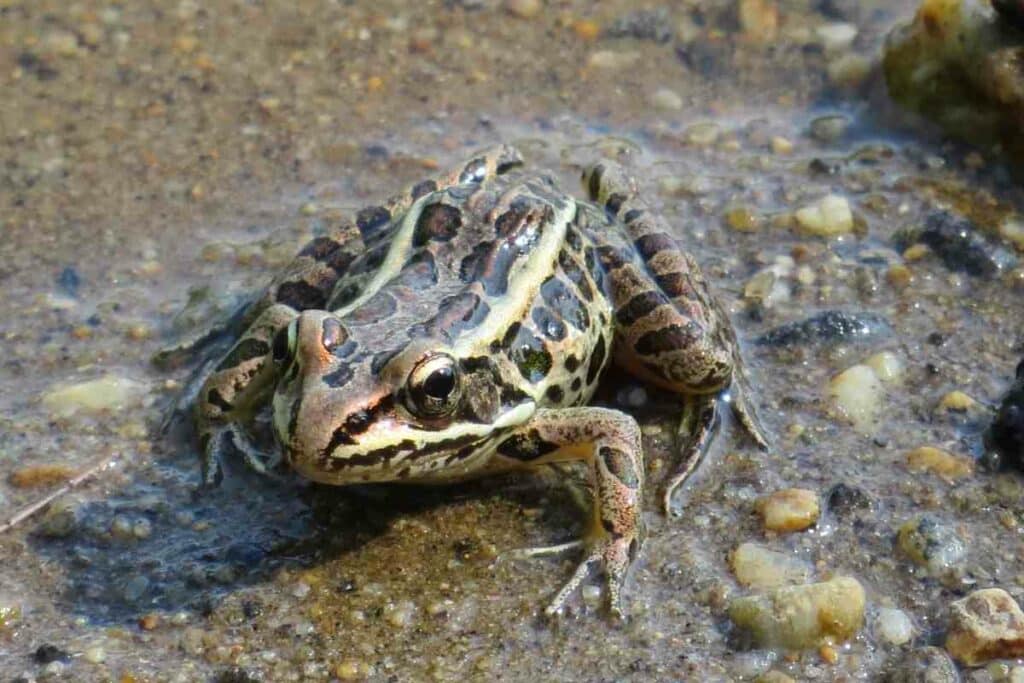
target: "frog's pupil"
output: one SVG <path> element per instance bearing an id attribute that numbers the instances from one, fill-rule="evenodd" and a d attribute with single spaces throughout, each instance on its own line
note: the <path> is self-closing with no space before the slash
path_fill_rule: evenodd
<path id="1" fill-rule="evenodd" d="M 455 376 L 452 367 L 444 367 L 436 370 L 429 375 L 423 384 L 423 390 L 426 395 L 432 398 L 442 400 L 446 399 L 453 391 L 455 387 Z"/>

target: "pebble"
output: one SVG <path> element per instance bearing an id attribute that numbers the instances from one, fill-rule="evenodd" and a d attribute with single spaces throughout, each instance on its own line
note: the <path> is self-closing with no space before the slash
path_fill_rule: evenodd
<path id="1" fill-rule="evenodd" d="M 640 57 L 639 52 L 623 52 L 608 50 L 601 50 L 593 52 L 588 58 L 587 63 L 590 67 L 601 69 L 619 69 L 628 67 L 635 63 Z"/>
<path id="2" fill-rule="evenodd" d="M 106 651 L 102 646 L 96 645 L 85 649 L 83 653 L 83 658 L 88 662 L 94 664 L 102 663 L 106 658 Z"/>
<path id="3" fill-rule="evenodd" d="M 740 584 L 758 591 L 764 591 L 788 585 L 806 584 L 811 578 L 811 569 L 808 564 L 789 554 L 773 550 L 757 544 L 748 542 L 737 547 L 730 557 L 733 572 Z"/>
<path id="4" fill-rule="evenodd" d="M 890 335 L 892 331 L 890 323 L 882 316 L 866 312 L 846 312 L 838 310 L 827 310 L 805 319 L 781 325 L 770 330 L 757 338 L 756 343 L 760 345 L 779 346 L 822 344 L 835 344 L 843 342 L 852 342 Z"/>
<path id="5" fill-rule="evenodd" d="M 735 599 L 729 606 L 729 616 L 736 626 L 748 632 L 758 646 L 800 649 L 818 646 L 828 639 L 837 642 L 848 640 L 860 630 L 864 622 L 865 592 L 860 583 L 852 577 L 839 576 L 825 582 L 780 588 L 768 593 Z"/>
<path id="6" fill-rule="evenodd" d="M 721 134 L 721 128 L 718 123 L 710 122 L 701 122 L 692 125 L 687 128 L 684 135 L 687 142 L 692 145 L 700 147 L 707 147 L 713 145 L 719 138 Z"/>
<path id="7" fill-rule="evenodd" d="M 776 671 L 770 671 L 760 676 L 756 679 L 756 683 L 797 683 L 794 679 L 782 672 Z"/>
<path id="8" fill-rule="evenodd" d="M 308 596 L 311 591 L 311 588 L 309 584 L 300 580 L 291 588 L 291 595 L 298 599 L 303 599 Z"/>
<path id="9" fill-rule="evenodd" d="M 64 465 L 47 464 L 26 467 L 13 471 L 8 478 L 8 483 L 17 488 L 25 488 L 48 487 L 66 481 L 75 475 L 76 471 Z"/>
<path id="10" fill-rule="evenodd" d="M 914 634 L 914 625 L 908 614 L 900 609 L 890 608 L 880 608 L 875 618 L 875 631 L 878 636 L 889 644 L 897 646 L 902 645 L 910 641 Z"/>
<path id="11" fill-rule="evenodd" d="M 899 660 L 891 667 L 886 679 L 886 683 L 957 683 L 961 680 L 955 664 L 946 652 L 939 647 L 927 646 L 909 652 Z"/>
<path id="12" fill-rule="evenodd" d="M 542 4 L 540 0 L 506 0 L 505 6 L 508 12 L 517 17 L 530 19 L 537 16 L 543 8 Z"/>
<path id="13" fill-rule="evenodd" d="M 974 471 L 974 464 L 972 459 L 961 456 L 957 456 L 938 448 L 930 446 L 922 446 L 908 452 L 906 456 L 906 462 L 907 468 L 913 471 L 927 471 L 935 474 L 949 481 L 954 481 L 972 475 Z"/>
<path id="14" fill-rule="evenodd" d="M 888 351 L 883 351 L 868 357 L 864 362 L 865 365 L 871 368 L 882 382 L 887 384 L 901 382 L 905 374 L 905 366 L 902 360 L 895 353 Z"/>
<path id="15" fill-rule="evenodd" d="M 779 17 L 779 11 L 776 3 L 771 0 L 739 0 L 737 7 L 737 13 L 740 26 L 746 37 L 757 42 L 768 42 L 775 39 L 778 33 Z"/>
<path id="16" fill-rule="evenodd" d="M 56 538 L 68 537 L 74 533 L 81 521 L 83 514 L 80 500 L 73 496 L 67 496 L 56 500 L 43 514 L 36 532 L 46 536 Z"/>
<path id="17" fill-rule="evenodd" d="M 859 364 L 847 369 L 831 380 L 828 387 L 828 393 L 835 407 L 844 418 L 850 421 L 858 431 L 867 434 L 873 433 L 877 426 L 877 418 L 880 411 L 883 392 L 882 383 L 874 369 L 867 365 Z"/>
<path id="18" fill-rule="evenodd" d="M 777 491 L 759 500 L 757 506 L 762 517 L 765 528 L 773 531 L 784 532 L 800 531 L 808 528 L 816 523 L 820 514 L 820 508 L 817 492 L 806 489 L 790 488 Z"/>
<path id="19" fill-rule="evenodd" d="M 677 111 L 682 109 L 683 105 L 683 98 L 676 92 L 667 88 L 659 88 L 650 96 L 650 103 L 656 108 L 667 111 Z"/>
<path id="20" fill-rule="evenodd" d="M 826 116 L 818 117 L 811 121 L 810 128 L 811 137 L 820 142 L 827 143 L 832 143 L 843 137 L 849 125 L 849 121 L 847 117 L 839 115 L 830 115 Z"/>
<path id="21" fill-rule="evenodd" d="M 837 195 L 827 195 L 814 204 L 803 207 L 797 210 L 794 215 L 800 231 L 812 235 L 830 237 L 841 235 L 851 232 L 853 228 L 853 216 L 848 200 L 844 197 Z"/>
<path id="22" fill-rule="evenodd" d="M 858 34 L 858 29 L 854 24 L 843 22 L 837 22 L 819 26 L 815 31 L 816 36 L 824 48 L 828 52 L 841 52 L 849 49 L 856 38 Z"/>
<path id="23" fill-rule="evenodd" d="M 928 569 L 932 575 L 941 575 L 959 567 L 966 558 L 967 552 L 965 543 L 951 526 L 930 515 L 923 515 L 908 521 L 901 526 L 897 535 L 897 545 L 904 555 L 915 563 Z"/>
<path id="24" fill-rule="evenodd" d="M 1016 601 L 1006 591 L 999 588 L 989 588 L 975 591 L 966 597 L 951 604 L 949 624 L 945 646 L 947 650 L 955 659 L 969 666 L 976 666 L 995 659 L 1024 657 L 1024 614 Z"/>
<path id="25" fill-rule="evenodd" d="M 160 615 L 154 613 L 150 613 L 141 617 L 138 622 L 140 628 L 146 631 L 152 631 L 159 627 L 161 620 Z"/>
<path id="26" fill-rule="evenodd" d="M 763 221 L 750 207 L 742 205 L 735 205 L 727 208 L 724 213 L 724 219 L 726 224 L 731 228 L 739 232 L 756 232 L 762 227 Z"/>
<path id="27" fill-rule="evenodd" d="M 366 667 L 361 661 L 353 659 L 345 659 L 336 666 L 333 673 L 341 680 L 345 681 L 356 680 L 364 676 L 364 672 Z"/>
<path id="28" fill-rule="evenodd" d="M 385 608 L 385 618 L 387 622 L 396 627 L 403 628 L 411 624 L 413 620 L 416 610 L 416 606 L 410 601 L 408 600 L 390 604 Z"/>
<path id="29" fill-rule="evenodd" d="M 128 378 L 109 374 L 96 379 L 76 384 L 53 387 L 44 393 L 41 400 L 44 407 L 52 413 L 59 416 L 69 416 L 81 411 L 87 413 L 97 413 L 113 410 L 119 410 L 140 399 L 147 391 L 146 385 Z"/>
<path id="30" fill-rule="evenodd" d="M 944 395 L 941 400 L 938 407 L 943 410 L 947 410 L 961 412 L 966 412 L 977 407 L 977 402 L 967 394 L 959 390 L 955 390 Z"/>
<path id="31" fill-rule="evenodd" d="M 1002 222 L 999 228 L 999 235 L 1012 244 L 1019 251 L 1024 252 L 1024 220 L 1016 216 Z"/>
<path id="32" fill-rule="evenodd" d="M 771 148 L 774 154 L 787 155 L 792 153 L 794 149 L 794 143 L 785 137 L 775 136 L 771 140 Z"/>

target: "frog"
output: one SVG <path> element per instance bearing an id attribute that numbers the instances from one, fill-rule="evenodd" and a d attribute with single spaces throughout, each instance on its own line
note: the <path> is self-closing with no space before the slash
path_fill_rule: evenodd
<path id="1" fill-rule="evenodd" d="M 283 465 L 313 482 L 335 485 L 387 482 L 445 484 L 491 474 L 583 463 L 592 500 L 579 540 L 515 553 L 529 558 L 581 550 L 584 557 L 544 610 L 556 616 L 595 569 L 603 569 L 605 601 L 612 614 L 622 616 L 622 585 L 644 541 L 643 502 L 647 469 L 638 422 L 623 410 L 590 404 L 604 370 L 613 364 L 637 381 L 681 397 L 679 460 L 663 486 L 662 506 L 670 512 L 674 493 L 696 468 L 716 432 L 722 404 L 728 403 L 745 431 L 761 449 L 769 440 L 754 408 L 735 330 L 695 259 L 681 247 L 668 223 L 642 198 L 637 181 L 617 160 L 604 159 L 582 169 L 583 198 L 563 191 L 552 172 L 528 169 L 518 148 L 505 144 L 486 149 L 458 165 L 414 184 L 382 204 L 369 206 L 311 241 L 236 318 L 230 350 L 199 381 L 194 411 L 205 485 L 220 483 L 223 458 L 238 454 L 251 468 L 268 474 Z M 256 416 L 269 412 L 274 445 L 269 448 L 252 434 Z"/>

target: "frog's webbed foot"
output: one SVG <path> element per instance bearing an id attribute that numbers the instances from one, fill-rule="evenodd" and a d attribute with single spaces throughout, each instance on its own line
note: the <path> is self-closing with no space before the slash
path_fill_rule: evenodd
<path id="1" fill-rule="evenodd" d="M 610 609 L 614 615 L 621 616 L 621 590 L 627 571 L 642 545 L 643 523 L 640 512 L 643 489 L 643 463 L 639 428 L 632 418 L 620 412 L 602 408 L 540 409 L 520 431 L 512 432 L 497 448 L 498 457 L 521 463 L 525 461 L 535 465 L 581 460 L 588 462 L 593 501 L 589 508 L 587 529 L 582 539 L 548 547 L 524 549 L 511 554 L 516 557 L 539 557 L 559 554 L 580 548 L 585 548 L 585 556 L 571 577 L 557 593 L 544 612 L 549 617 L 558 613 L 596 566 L 603 567 Z M 550 459 L 537 458 L 538 449 L 547 449 Z"/>
<path id="2" fill-rule="evenodd" d="M 664 514 L 673 515 L 672 499 L 675 492 L 691 475 L 697 468 L 707 451 L 717 426 L 718 418 L 718 397 L 714 394 L 684 396 L 683 412 L 677 433 L 677 442 L 681 458 L 665 483 L 662 501 Z"/>
<path id="3" fill-rule="evenodd" d="M 281 453 L 276 449 L 266 451 L 256 446 L 240 424 L 228 423 L 212 427 L 200 437 L 202 484 L 206 488 L 219 486 L 223 478 L 223 460 L 232 451 L 240 454 L 246 465 L 260 474 L 269 476 L 281 463 L 283 459 Z"/>

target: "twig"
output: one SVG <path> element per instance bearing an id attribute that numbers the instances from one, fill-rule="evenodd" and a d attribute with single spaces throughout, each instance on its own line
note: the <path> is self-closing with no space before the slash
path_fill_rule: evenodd
<path id="1" fill-rule="evenodd" d="M 40 499 L 22 508 L 0 526 L 0 534 L 5 533 L 42 510 L 58 498 L 70 492 L 103 470 L 113 465 L 119 454 L 115 452 L 67 481 L 64 485 Z"/>

